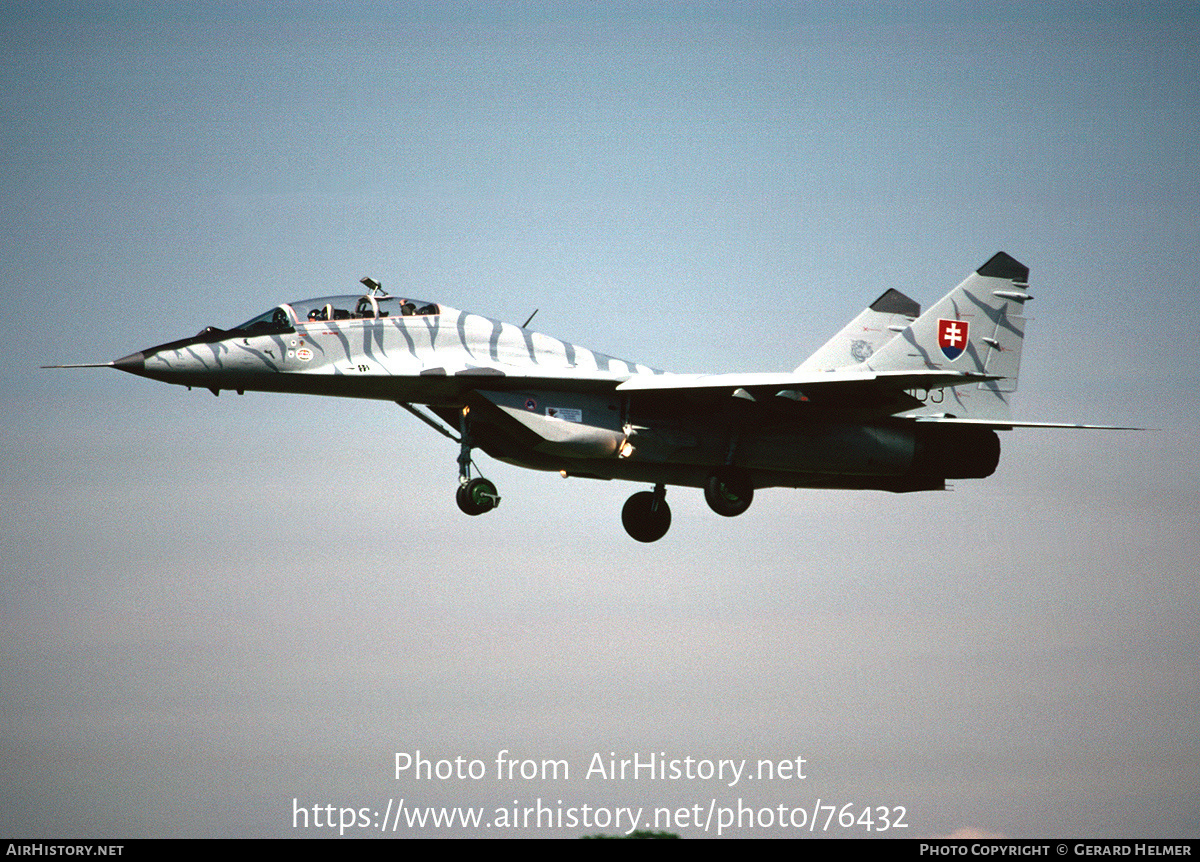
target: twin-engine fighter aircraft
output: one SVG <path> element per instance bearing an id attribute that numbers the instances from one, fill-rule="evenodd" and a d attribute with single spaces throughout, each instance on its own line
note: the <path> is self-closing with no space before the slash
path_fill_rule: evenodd
<path id="1" fill-rule="evenodd" d="M 946 480 L 988 477 L 997 467 L 1001 445 L 995 432 L 1020 426 L 1099 427 L 1010 421 L 1009 407 L 1017 382 L 1024 331 L 1028 268 L 1000 251 L 925 313 L 901 292 L 891 288 L 793 372 L 700 375 L 667 373 L 595 352 L 530 330 L 430 302 L 388 295 L 373 279 L 363 278 L 366 294 L 326 297 L 282 304 L 230 330 L 207 328 L 195 336 L 143 350 L 104 365 L 160 381 L 212 390 L 265 391 L 393 400 L 460 445 L 457 503 L 470 516 L 488 512 L 501 502 L 494 483 L 473 473 L 472 450 L 477 447 L 501 461 L 569 476 L 638 481 L 654 487 L 630 496 L 622 511 L 623 526 L 636 541 L 653 542 L 665 535 L 672 517 L 664 495 L 667 484 L 703 488 L 709 507 L 722 516 L 738 516 L 750 506 L 756 487 L 872 489 L 901 492 L 945 489 Z"/>

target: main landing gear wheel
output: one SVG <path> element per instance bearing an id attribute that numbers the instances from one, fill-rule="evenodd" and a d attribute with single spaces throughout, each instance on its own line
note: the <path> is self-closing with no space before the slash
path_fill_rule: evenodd
<path id="1" fill-rule="evenodd" d="M 753 485 L 744 473 L 728 470 L 721 470 L 708 477 L 704 490 L 706 501 L 712 510 L 725 517 L 733 517 L 741 514 L 748 509 L 753 499 Z"/>
<path id="2" fill-rule="evenodd" d="M 653 491 L 640 492 L 631 496 L 624 505 L 622 512 L 622 522 L 629 535 L 639 542 L 648 543 L 656 541 L 668 532 L 671 522 L 671 511 L 665 500 L 665 491 L 659 486 Z"/>
<path id="3" fill-rule="evenodd" d="M 474 516 L 482 514 L 495 508 L 499 501 L 497 490 L 493 483 L 483 477 L 477 477 L 460 486 L 456 494 L 456 501 L 459 507 L 465 514 Z"/>

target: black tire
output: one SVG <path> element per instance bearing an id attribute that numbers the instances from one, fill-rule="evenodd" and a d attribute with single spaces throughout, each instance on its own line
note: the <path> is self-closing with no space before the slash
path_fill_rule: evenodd
<path id="1" fill-rule="evenodd" d="M 733 517 L 744 513 L 752 503 L 754 488 L 747 475 L 735 470 L 721 470 L 707 478 L 704 490 L 706 501 L 712 510 L 725 517 Z"/>
<path id="2" fill-rule="evenodd" d="M 470 480 L 465 487 L 461 485 L 456 493 L 456 501 L 461 511 L 468 515 L 474 516 L 482 514 L 495 508 L 499 501 L 497 491 L 493 483 L 486 479 L 480 477 Z"/>
<path id="3" fill-rule="evenodd" d="M 637 541 L 647 543 L 656 541 L 664 536 L 671 524 L 671 510 L 663 497 L 647 491 L 634 494 L 627 501 L 622 510 L 622 523 L 628 534 Z"/>

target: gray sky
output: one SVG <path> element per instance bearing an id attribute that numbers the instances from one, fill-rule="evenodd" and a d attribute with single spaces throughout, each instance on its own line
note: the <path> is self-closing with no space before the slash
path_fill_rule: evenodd
<path id="1" fill-rule="evenodd" d="M 1198 463 L 1195 262 L 1200 246 L 1200 17 L 1192 4 L 934 6 L 725 4 L 35 4 L 6 4 L 0 15 L 1 280 L 10 313 L 0 403 L 6 454 L 0 472 L 0 834 L 113 837 L 328 835 L 294 827 L 293 803 L 382 811 L 390 798 L 416 805 L 604 807 L 905 807 L 906 838 L 967 831 L 1014 836 L 1200 836 L 1200 654 L 1195 564 Z M 498 511 L 469 520 L 453 505 L 456 449 L 393 405 L 257 394 L 216 398 L 108 371 L 39 371 L 40 363 L 107 360 L 211 326 L 231 326 L 282 301 L 351 290 L 366 273 L 422 297 L 520 323 L 536 306 L 541 330 L 601 351 L 674 371 L 789 370 L 889 286 L 929 305 L 1000 248 L 1031 266 L 1032 314 L 1016 411 L 1022 419 L 1147 424 L 1154 433 L 1008 432 L 998 473 L 939 495 L 766 490 L 740 519 L 713 516 L 696 490 L 672 489 L 673 530 L 651 547 L 632 542 L 620 528 L 620 504 L 637 486 L 542 475 L 479 459 L 505 498 Z M 806 761 L 804 781 L 600 780 L 587 767 L 608 756 Z M 396 751 L 485 762 L 484 779 L 394 779 Z M 517 758 L 566 760 L 569 777 L 496 781 L 495 758 L 504 749 Z M 395 834 L 574 835 L 619 828 L 404 829 Z M 777 825 L 730 830 L 739 835 L 798 835 Z"/>

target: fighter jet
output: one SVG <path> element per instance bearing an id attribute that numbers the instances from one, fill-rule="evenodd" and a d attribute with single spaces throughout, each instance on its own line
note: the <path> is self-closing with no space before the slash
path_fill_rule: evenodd
<path id="1" fill-rule="evenodd" d="M 997 432 L 1018 427 L 1117 427 L 1012 421 L 1009 413 L 1023 349 L 1029 269 L 1000 251 L 922 315 L 916 301 L 890 288 L 800 366 L 789 372 L 674 374 L 606 355 L 528 329 L 450 307 L 439 302 L 389 295 L 375 279 L 363 278 L 364 293 L 287 302 L 230 329 L 207 328 L 194 336 L 143 350 L 101 365 L 172 384 L 222 391 L 257 391 L 375 399 L 397 403 L 459 445 L 456 503 L 469 516 L 492 511 L 501 501 L 495 484 L 479 474 L 471 454 L 477 447 L 499 461 L 574 477 L 629 480 L 652 486 L 629 497 L 621 513 L 627 534 L 641 542 L 655 542 L 668 531 L 672 514 L 664 496 L 667 485 L 702 488 L 711 510 L 729 518 L 747 511 L 756 489 L 772 487 L 860 489 L 907 492 L 945 489 L 947 481 L 988 477 L 995 471 L 1001 450 Z"/>

